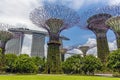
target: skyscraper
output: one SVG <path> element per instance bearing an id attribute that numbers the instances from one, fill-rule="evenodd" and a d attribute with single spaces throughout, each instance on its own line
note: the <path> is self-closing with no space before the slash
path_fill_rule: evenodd
<path id="1" fill-rule="evenodd" d="M 23 41 L 24 37 L 24 33 L 22 32 L 13 32 L 15 36 L 15 37 L 7 42 L 6 48 L 6 52 L 4 53 L 8 54 L 6 53 L 11 53 L 19 55 L 21 53 Z"/>
<path id="2" fill-rule="evenodd" d="M 29 55 L 33 56 L 37 56 L 44 57 L 45 55 L 44 56 L 44 51 L 45 39 L 45 35 L 43 34 L 37 33 L 33 33 L 32 36 L 32 41 L 31 54 Z"/>

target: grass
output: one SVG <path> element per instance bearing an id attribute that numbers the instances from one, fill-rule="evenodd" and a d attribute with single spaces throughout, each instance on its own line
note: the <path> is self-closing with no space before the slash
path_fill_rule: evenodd
<path id="1" fill-rule="evenodd" d="M 120 78 L 107 77 L 93 76 L 79 76 L 65 75 L 1 75 L 0 78 L 0 80 L 120 80 Z"/>

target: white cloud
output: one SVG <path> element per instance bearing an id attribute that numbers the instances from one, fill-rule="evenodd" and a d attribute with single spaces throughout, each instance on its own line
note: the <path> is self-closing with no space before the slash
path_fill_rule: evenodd
<path id="1" fill-rule="evenodd" d="M 82 52 L 81 51 L 77 49 L 74 49 L 66 52 L 69 54 L 82 54 Z"/>
<path id="2" fill-rule="evenodd" d="M 25 24 L 29 26 L 29 28 L 33 28 L 31 29 L 36 28 L 38 28 L 34 26 L 36 25 L 33 25 L 31 21 L 29 19 L 29 13 L 35 8 L 41 5 L 42 5 L 42 0 L 9 0 L 11 1 L 7 0 L 1 0 L 0 3 L 0 22 L 4 23 L 13 24 L 14 25 L 18 23 Z M 41 28 L 40 30 L 42 30 Z"/>
<path id="3" fill-rule="evenodd" d="M 116 50 L 117 48 L 116 40 L 112 41 L 114 42 L 110 42 L 108 43 L 110 51 Z"/>
<path id="4" fill-rule="evenodd" d="M 109 0 L 108 3 L 110 5 L 116 5 L 120 4 L 120 0 Z"/>
<path id="5" fill-rule="evenodd" d="M 96 46 L 97 42 L 96 44 L 96 39 L 92 38 L 88 38 L 88 41 L 82 46 L 87 46 L 92 47 Z"/>

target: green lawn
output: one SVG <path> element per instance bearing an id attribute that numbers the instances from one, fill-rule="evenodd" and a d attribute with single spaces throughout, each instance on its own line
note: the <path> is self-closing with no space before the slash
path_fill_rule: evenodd
<path id="1" fill-rule="evenodd" d="M 0 78 L 0 80 L 120 80 L 120 78 L 104 77 L 90 76 L 74 76 L 60 75 L 1 75 Z"/>

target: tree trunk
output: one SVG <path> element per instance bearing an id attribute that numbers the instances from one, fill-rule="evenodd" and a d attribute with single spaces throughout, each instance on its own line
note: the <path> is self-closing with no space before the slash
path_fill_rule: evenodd
<path id="1" fill-rule="evenodd" d="M 60 57 L 60 53 L 59 46 L 60 48 L 60 43 L 50 42 L 48 44 L 48 50 L 47 61 L 46 70 L 48 74 L 60 74 L 62 72 L 61 63 Z"/>
<path id="2" fill-rule="evenodd" d="M 109 55 L 109 50 L 108 43 L 106 35 L 103 37 L 97 36 L 97 49 L 98 53 L 97 51 L 98 55 L 98 58 L 101 58 L 99 59 L 103 62 L 101 63 L 106 63 L 107 56 Z"/>

